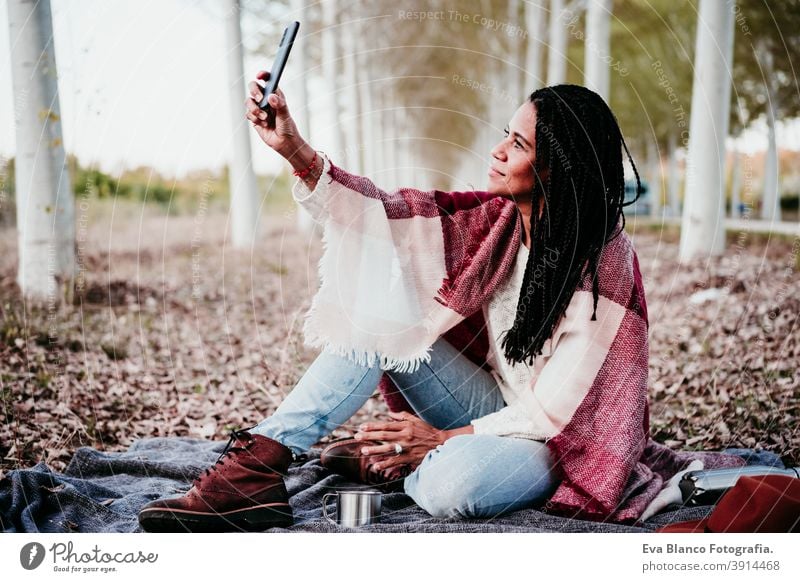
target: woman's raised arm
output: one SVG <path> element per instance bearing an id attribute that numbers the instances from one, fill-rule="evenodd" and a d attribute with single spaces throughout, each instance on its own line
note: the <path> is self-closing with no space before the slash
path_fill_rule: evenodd
<path id="1" fill-rule="evenodd" d="M 315 161 L 315 151 L 300 135 L 296 125 L 290 114 L 284 94 L 280 88 L 273 94 L 268 97 L 268 102 L 274 113 L 274 118 L 270 118 L 258 105 L 263 95 L 262 87 L 255 80 L 248 84 L 249 97 L 245 100 L 246 116 L 252 123 L 258 135 L 265 143 L 290 162 L 296 171 L 305 172 L 302 179 L 312 191 L 322 172 L 322 163 L 318 155 L 314 168 L 310 165 Z M 256 80 L 267 80 L 271 74 L 267 71 L 258 71 Z"/>

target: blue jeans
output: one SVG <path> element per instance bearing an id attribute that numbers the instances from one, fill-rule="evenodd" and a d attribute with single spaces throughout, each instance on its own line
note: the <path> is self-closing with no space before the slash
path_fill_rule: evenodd
<path id="1" fill-rule="evenodd" d="M 382 374 L 387 373 L 420 418 L 438 429 L 449 429 L 468 425 L 471 420 L 496 411 L 506 405 L 493 376 L 474 364 L 444 339 L 440 338 L 433 346 L 430 364 L 422 363 L 416 372 L 408 373 L 381 370 L 376 362 L 372 367 L 357 365 L 342 357 L 322 352 L 273 414 L 250 431 L 280 441 L 296 454 L 304 452 L 335 429 L 345 424 L 364 404 L 375 391 Z M 428 452 L 416 470 L 404 479 L 404 492 L 434 517 L 486 518 L 541 504 L 551 496 L 558 484 L 550 452 L 544 443 L 534 440 L 485 434 L 466 434 L 453 437 Z"/>

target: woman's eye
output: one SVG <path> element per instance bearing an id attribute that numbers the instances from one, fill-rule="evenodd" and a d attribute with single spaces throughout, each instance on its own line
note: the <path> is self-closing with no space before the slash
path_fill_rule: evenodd
<path id="1" fill-rule="evenodd" d="M 515 147 L 519 148 L 517 149 L 521 149 L 523 148 L 522 144 L 518 141 L 515 141 Z M 506 137 L 510 136 L 509 135 L 509 130 L 505 129 L 503 130 Z"/>

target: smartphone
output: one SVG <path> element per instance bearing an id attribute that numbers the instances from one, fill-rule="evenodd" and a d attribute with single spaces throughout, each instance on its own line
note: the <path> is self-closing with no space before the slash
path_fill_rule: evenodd
<path id="1" fill-rule="evenodd" d="M 280 79 L 287 62 L 288 57 L 299 29 L 300 24 L 297 20 L 288 25 L 284 30 L 274 62 L 272 67 L 269 71 L 270 75 L 263 90 L 263 95 L 259 107 L 267 113 L 267 118 L 268 126 L 273 127 L 275 126 L 274 112 L 268 102 L 268 96 L 276 91 Z"/>

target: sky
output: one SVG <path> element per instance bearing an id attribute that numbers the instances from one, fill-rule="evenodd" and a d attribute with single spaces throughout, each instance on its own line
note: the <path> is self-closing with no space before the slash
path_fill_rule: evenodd
<path id="1" fill-rule="evenodd" d="M 227 101 L 226 48 L 221 3 L 210 0 L 51 0 L 59 79 L 59 92 L 66 151 L 77 155 L 82 164 L 114 173 L 141 165 L 150 165 L 169 176 L 179 176 L 196 169 L 218 170 L 230 157 L 230 115 Z M 15 138 L 13 129 L 14 105 L 10 74 L 10 49 L 6 0 L 0 2 L 0 155 L 14 156 Z M 284 160 L 251 133 L 253 165 L 258 173 L 274 173 L 287 166 Z M 781 126 L 778 133 L 779 147 L 800 150 L 800 122 L 795 120 L 786 127 Z M 245 57 L 245 81 L 272 64 L 274 53 L 260 58 Z M 739 147 L 748 152 L 761 151 L 767 146 L 763 129 L 749 132 Z M 291 58 L 281 85 L 292 109 L 292 63 Z M 325 147 L 323 132 L 309 141 L 318 149 Z M 235 122 L 246 122 L 242 103 L 242 117 Z M 246 35 L 244 45 L 253 43 Z"/>
<path id="2" fill-rule="evenodd" d="M 51 0 L 58 72 L 63 135 L 66 151 L 77 155 L 81 163 L 113 172 L 142 165 L 152 165 L 167 175 L 178 176 L 197 168 L 219 169 L 230 156 L 229 134 L 231 125 L 227 89 L 225 33 L 221 2 L 178 0 L 111 1 L 105 0 Z M 14 110 L 10 71 L 10 49 L 6 0 L 0 0 L 0 154 L 10 157 L 15 151 Z M 258 173 L 278 171 L 287 164 L 251 131 L 254 167 Z M 268 69 L 275 55 L 265 55 L 264 60 L 245 59 L 245 81 L 253 79 L 257 70 Z M 281 84 L 290 99 L 291 91 L 284 85 L 292 80 L 288 67 Z M 243 92 L 241 118 L 235 121 L 246 123 Z"/>

